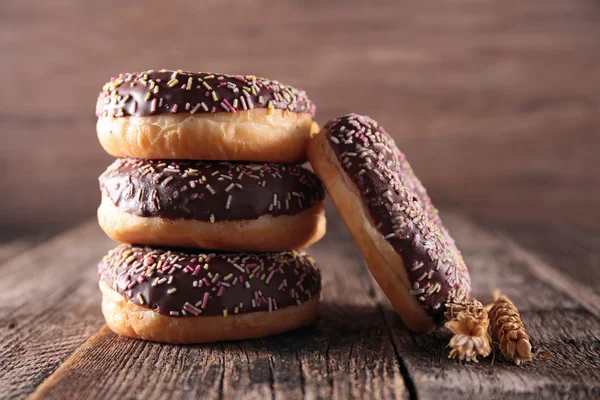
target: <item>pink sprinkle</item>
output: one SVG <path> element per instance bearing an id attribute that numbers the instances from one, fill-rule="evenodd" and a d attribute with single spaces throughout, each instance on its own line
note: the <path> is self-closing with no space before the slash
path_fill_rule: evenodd
<path id="1" fill-rule="evenodd" d="M 418 242 L 419 238 L 419 235 L 417 234 L 416 233 L 413 239 L 413 243 L 412 241 L 413 246 L 416 246 Z"/>
<path id="2" fill-rule="evenodd" d="M 136 281 L 132 281 L 127 287 L 127 289 L 130 289 L 134 287 L 138 282 Z"/>
<path id="3" fill-rule="evenodd" d="M 199 315 L 199 313 L 198 312 L 194 310 L 186 304 L 186 305 L 183 306 L 183 309 L 188 312 L 189 312 L 195 316 Z"/>
<path id="4" fill-rule="evenodd" d="M 209 294 L 210 293 L 206 292 L 203 297 L 203 301 L 201 307 L 203 309 L 207 308 L 206 307 L 207 302 L 209 298 Z"/>
<path id="5" fill-rule="evenodd" d="M 236 113 L 236 109 L 229 103 L 227 99 L 224 99 L 223 102 L 225 103 L 232 113 Z"/>
<path id="6" fill-rule="evenodd" d="M 210 110 L 211 113 L 214 113 L 216 111 L 216 107 L 214 105 Z"/>
<path id="7" fill-rule="evenodd" d="M 200 272 L 201 268 L 201 267 L 199 264 L 194 270 L 192 274 L 193 275 L 195 276 L 196 275 Z"/>
<path id="8" fill-rule="evenodd" d="M 273 305 L 273 309 L 276 310 L 278 309 L 277 304 L 275 298 L 272 298 Z"/>
<path id="9" fill-rule="evenodd" d="M 201 280 L 208 286 L 210 286 L 210 281 L 205 277 Z"/>
<path id="10" fill-rule="evenodd" d="M 275 272 L 275 270 L 273 270 L 268 276 L 265 282 L 267 284 L 269 284 L 271 279 L 273 276 Z"/>
<path id="11" fill-rule="evenodd" d="M 155 112 L 157 107 L 157 98 L 155 98 L 152 100 L 151 107 L 151 112 Z"/>
<path id="12" fill-rule="evenodd" d="M 172 113 L 176 113 L 178 109 L 178 104 L 175 104 L 172 109 Z"/>
<path id="13" fill-rule="evenodd" d="M 217 296 L 220 296 L 218 297 L 222 296 L 223 293 L 225 289 L 225 287 L 221 286 L 218 291 Z"/>

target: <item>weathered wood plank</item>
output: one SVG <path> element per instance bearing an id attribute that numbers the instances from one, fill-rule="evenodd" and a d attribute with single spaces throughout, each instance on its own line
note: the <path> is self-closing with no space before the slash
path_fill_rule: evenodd
<path id="1" fill-rule="evenodd" d="M 323 306 L 321 316 L 314 326 L 263 339 L 192 346 L 175 346 L 135 341 L 118 337 L 105 328 L 92 337 L 65 362 L 34 394 L 33 398 L 62 398 L 66 392 L 75 397 L 144 398 L 275 398 L 279 399 L 302 398 L 342 399 L 353 398 L 407 398 L 408 394 L 402 377 L 400 364 L 393 347 L 387 326 L 375 302 L 369 276 L 344 227 L 338 222 L 333 224 L 325 239 L 311 249 L 323 269 Z"/>
<path id="2" fill-rule="evenodd" d="M 416 335 L 408 332 L 374 283 L 339 218 L 330 214 L 330 229 L 325 239 L 310 249 L 322 267 L 324 286 L 322 316 L 314 326 L 264 339 L 198 346 L 171 346 L 124 339 L 103 328 L 76 351 L 34 394 L 34 398 L 62 398 L 66 394 L 91 398 L 97 397 L 170 398 L 188 397 L 219 398 L 347 398 L 434 397 L 443 392 L 448 397 L 472 397 L 503 398 L 507 395 L 519 397 L 570 395 L 582 397 L 598 395 L 600 385 L 600 321 L 580 304 L 572 288 L 552 287 L 552 281 L 539 280 L 540 269 L 548 266 L 532 266 L 532 260 L 520 254 L 502 238 L 484 231 L 459 215 L 445 213 L 444 217 L 464 252 L 472 273 L 476 297 L 486 301 L 490 299 L 492 289 L 498 287 L 511 297 L 520 309 L 536 350 L 536 360 L 519 368 L 498 358 L 494 366 L 485 361 L 478 365 L 465 365 L 446 359 L 449 333 L 443 329 L 428 335 Z M 93 230 L 85 234 L 78 233 L 77 240 L 86 242 L 101 238 L 101 232 Z M 96 277 L 91 274 L 82 278 L 86 283 L 73 282 L 81 287 L 89 286 L 95 290 Z M 34 370 L 40 365 L 30 359 L 23 364 Z M 98 314 L 89 325 L 103 323 Z M 97 259 L 95 255 L 89 262 L 91 270 Z"/>
<path id="3" fill-rule="evenodd" d="M 27 396 L 91 335 L 102 325 L 98 304 L 100 298 L 95 280 L 97 273 L 94 265 L 112 244 L 100 231 L 95 222 L 91 222 L 23 253 L 0 266 L 0 358 L 0 398 L 18 399 Z"/>
<path id="4" fill-rule="evenodd" d="M 0 264 L 9 259 L 14 257 L 23 252 L 31 248 L 41 240 L 37 238 L 28 237 L 24 237 L 0 243 Z"/>
<path id="5" fill-rule="evenodd" d="M 600 222 L 593 228 L 582 226 L 574 226 L 567 224 L 560 220 L 553 220 L 542 223 L 533 223 L 522 220 L 517 223 L 511 223 L 495 224 L 500 232 L 528 250 L 528 253 L 534 253 L 542 260 L 560 270 L 563 274 L 585 286 L 597 296 L 600 296 Z"/>
<path id="6" fill-rule="evenodd" d="M 453 360 L 446 360 L 448 351 L 445 347 L 451 337 L 446 328 L 428 335 L 417 335 L 407 332 L 381 293 L 377 291 L 395 343 L 413 378 L 419 395 L 423 398 L 433 398 L 442 393 L 449 398 L 484 398 L 488 399 L 521 398 L 593 398 L 600 395 L 600 321 L 594 314 L 598 311 L 597 304 L 588 302 L 585 309 L 578 300 L 587 301 L 581 294 L 586 289 L 570 281 L 567 286 L 556 280 L 556 272 L 514 244 L 489 233 L 459 216 L 448 214 L 442 214 L 463 252 L 473 280 L 474 296 L 485 302 L 491 300 L 491 292 L 498 287 L 511 298 L 518 307 L 532 341 L 536 355 L 533 362 L 518 367 L 506 361 L 498 354 L 493 367 L 488 359 L 477 365 L 463 365 Z"/>

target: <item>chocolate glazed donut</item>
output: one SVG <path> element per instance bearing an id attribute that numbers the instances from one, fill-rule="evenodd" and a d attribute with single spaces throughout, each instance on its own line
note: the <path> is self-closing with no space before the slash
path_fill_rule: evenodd
<path id="1" fill-rule="evenodd" d="M 151 245 L 188 247 L 240 251 L 279 251 L 306 247 L 320 239 L 325 233 L 325 221 L 323 204 L 324 189 L 318 178 L 308 170 L 296 165 L 190 161 L 117 159 L 99 178 L 102 195 L 102 203 L 98 210 L 98 219 L 103 230 L 115 241 Z"/>
<path id="2" fill-rule="evenodd" d="M 316 108 L 303 91 L 276 81 L 249 75 L 233 75 L 202 72 L 165 71 L 150 71 L 122 74 L 105 84 L 97 99 L 96 114 L 98 118 L 97 131 L 100 142 L 106 151 L 113 156 L 155 159 L 187 159 L 251 161 L 297 163 L 305 161 L 306 151 L 311 133 L 319 130 L 312 121 Z"/>
<path id="3" fill-rule="evenodd" d="M 310 323 L 317 316 L 320 291 L 320 275 L 312 258 L 303 252 L 261 253 L 202 253 L 138 247 L 130 245 L 122 245 L 109 252 L 99 264 L 100 287 L 103 293 L 103 312 L 110 329 L 123 336 L 170 343 L 197 343 L 258 337 L 281 332 Z"/>
<path id="4" fill-rule="evenodd" d="M 408 327 L 417 331 L 429 331 L 442 319 L 445 302 L 466 300 L 470 291 L 470 278 L 460 253 L 445 227 L 424 188 L 412 170 L 405 157 L 398 149 L 393 140 L 377 122 L 369 118 L 355 114 L 350 114 L 326 123 L 320 134 L 313 138 L 309 148 L 309 158 L 318 176 L 323 180 L 328 192 L 349 229 L 374 276 Z"/>

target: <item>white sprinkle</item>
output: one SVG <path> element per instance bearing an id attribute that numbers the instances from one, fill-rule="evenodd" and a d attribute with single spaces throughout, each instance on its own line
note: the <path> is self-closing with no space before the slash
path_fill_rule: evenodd
<path id="1" fill-rule="evenodd" d="M 203 101 L 200 105 L 204 110 L 204 111 L 208 112 L 209 110 L 209 109 Z"/>
<path id="2" fill-rule="evenodd" d="M 277 204 L 277 194 L 274 193 L 273 196 L 273 206 L 276 206 Z"/>
<path id="3" fill-rule="evenodd" d="M 395 233 L 391 233 L 387 235 L 386 234 L 385 239 L 389 239 L 395 236 Z"/>
<path id="4" fill-rule="evenodd" d="M 200 108 L 201 104 L 199 103 L 197 105 L 196 103 L 196 107 L 195 105 L 190 111 L 190 114 L 193 114 Z"/>
<path id="5" fill-rule="evenodd" d="M 246 271 L 239 265 L 235 263 L 232 265 L 243 273 Z"/>
<path id="6" fill-rule="evenodd" d="M 229 192 L 234 186 L 235 188 L 235 184 L 233 183 L 232 183 L 225 189 L 225 192 Z"/>
<path id="7" fill-rule="evenodd" d="M 232 195 L 229 195 L 227 199 L 226 206 L 225 208 L 228 209 L 230 209 L 230 207 L 232 199 Z"/>
<path id="8" fill-rule="evenodd" d="M 337 144 L 339 144 L 339 141 L 336 137 L 332 136 L 330 137 L 331 141 L 332 141 Z"/>
<path id="9" fill-rule="evenodd" d="M 211 194 L 213 195 L 217 192 L 209 185 L 211 184 L 207 184 L 206 187 Z"/>

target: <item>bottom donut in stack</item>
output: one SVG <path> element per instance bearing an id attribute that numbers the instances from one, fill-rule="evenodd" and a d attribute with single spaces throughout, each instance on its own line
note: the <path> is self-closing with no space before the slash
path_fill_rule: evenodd
<path id="1" fill-rule="evenodd" d="M 110 329 L 123 336 L 153 341 L 178 344 L 198 343 L 255 338 L 283 332 L 311 323 L 318 314 L 321 284 L 320 275 L 313 258 L 302 251 L 289 251 L 274 253 L 231 253 L 217 252 L 203 253 L 199 250 L 171 250 L 123 244 L 110 251 L 99 264 L 100 288 L 103 294 L 102 311 Z"/>

